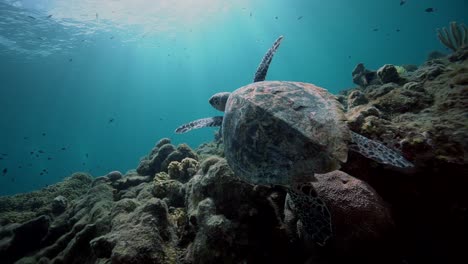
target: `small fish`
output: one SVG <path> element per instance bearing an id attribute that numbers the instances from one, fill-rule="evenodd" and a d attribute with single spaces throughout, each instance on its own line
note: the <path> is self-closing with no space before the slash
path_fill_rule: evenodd
<path id="1" fill-rule="evenodd" d="M 52 158 L 50 157 L 48 157 L 47 160 L 52 160 Z"/>
<path id="2" fill-rule="evenodd" d="M 400 0 L 400 6 L 404 5 L 406 2 L 406 0 Z"/>
<path id="3" fill-rule="evenodd" d="M 7 174 L 8 170 L 7 168 L 4 168 L 2 172 L 3 176 L 5 176 Z"/>
<path id="4" fill-rule="evenodd" d="M 8 156 L 8 154 L 6 153 L 2 153 L 2 156 Z"/>
<path id="5" fill-rule="evenodd" d="M 296 19 L 299 20 L 300 20 L 304 17 L 302 16 L 300 16 Z"/>
<path id="6" fill-rule="evenodd" d="M 115 122 L 114 121 L 115 119 L 114 118 L 110 118 L 108 122 L 109 123 Z"/>
<path id="7" fill-rule="evenodd" d="M 69 58 L 69 62 L 72 62 L 74 60 L 71 58 Z"/>
<path id="8" fill-rule="evenodd" d="M 48 19 L 52 17 L 52 14 L 51 14 L 47 16 Z"/>
<path id="9" fill-rule="evenodd" d="M 350 56 L 349 54 L 348 59 L 351 59 L 351 55 Z"/>
<path id="10" fill-rule="evenodd" d="M 252 17 L 252 12 L 250 12 L 250 17 Z"/>
<path id="11" fill-rule="evenodd" d="M 435 9 L 431 7 L 428 8 L 427 9 L 426 7 L 425 12 L 430 13 L 435 11 Z"/>
<path id="12" fill-rule="evenodd" d="M 24 140 L 28 140 L 30 138 L 28 137 L 23 137 Z"/>
<path id="13" fill-rule="evenodd" d="M 83 161 L 82 165 L 86 165 L 85 161 L 84 163 Z"/>
<path id="14" fill-rule="evenodd" d="M 46 136 L 46 133 L 42 133 L 42 136 Z"/>
<path id="15" fill-rule="evenodd" d="M 377 28 L 374 28 L 373 31 L 376 32 L 380 29 Z"/>
<path id="16" fill-rule="evenodd" d="M 110 39 L 114 39 L 114 36 L 111 36 Z"/>
<path id="17" fill-rule="evenodd" d="M 39 155 L 37 154 L 34 156 L 39 157 Z"/>
<path id="18" fill-rule="evenodd" d="M 86 158 L 88 158 L 88 153 L 85 154 Z"/>
<path id="19" fill-rule="evenodd" d="M 35 20 L 36 18 L 32 16 L 27 16 L 30 18 Z"/>
<path id="20" fill-rule="evenodd" d="M 44 175 L 44 173 L 42 172 L 40 172 L 40 175 Z"/>
<path id="21" fill-rule="evenodd" d="M 1 158 L 0 156 L 0 160 L 3 160 L 2 156 Z"/>
<path id="22" fill-rule="evenodd" d="M 23 166 L 19 166 L 17 167 L 21 169 L 22 167 Z"/>
<path id="23" fill-rule="evenodd" d="M 43 153 L 45 152 L 42 150 L 37 151 L 42 154 Z"/>
<path id="24" fill-rule="evenodd" d="M 61 150 L 66 150 L 66 147 L 62 147 Z"/>
<path id="25" fill-rule="evenodd" d="M 278 16 L 275 16 L 275 19 L 278 19 Z"/>
<path id="26" fill-rule="evenodd" d="M 30 155 L 33 155 L 34 153 L 34 151 L 32 151 L 31 150 Z"/>

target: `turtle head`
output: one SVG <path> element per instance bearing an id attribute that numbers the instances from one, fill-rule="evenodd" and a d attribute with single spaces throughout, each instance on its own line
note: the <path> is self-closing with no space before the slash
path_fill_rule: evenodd
<path id="1" fill-rule="evenodd" d="M 222 92 L 214 94 L 209 100 L 209 103 L 216 109 L 220 111 L 224 112 L 225 108 L 228 98 L 231 93 L 229 92 Z"/>

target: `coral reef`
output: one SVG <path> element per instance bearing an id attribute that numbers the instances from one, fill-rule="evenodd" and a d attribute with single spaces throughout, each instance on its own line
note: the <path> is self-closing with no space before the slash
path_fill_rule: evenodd
<path id="1" fill-rule="evenodd" d="M 171 161 L 183 161 L 181 160 L 187 157 L 197 160 L 198 158 L 195 152 L 192 150 L 185 144 L 180 144 L 177 148 L 173 145 L 171 143 L 170 139 L 166 138 L 160 140 L 152 150 L 150 154 L 142 159 L 137 169 L 138 174 L 143 175 L 147 175 L 154 176 L 156 172 L 168 170 L 167 169 Z"/>
<path id="2" fill-rule="evenodd" d="M 310 242 L 293 212 L 285 187 L 254 185 L 243 181 L 233 172 L 224 158 L 222 141 L 219 132 L 215 136 L 215 141 L 203 144 L 193 151 L 186 143 L 175 147 L 168 138 L 161 139 L 136 168 L 125 173 L 113 171 L 104 176 L 94 177 L 78 172 L 60 182 L 34 192 L 0 198 L 0 258 L 2 263 L 255 263 L 424 263 L 455 263 L 464 257 L 468 241 L 467 219 L 468 195 L 465 189 L 468 184 L 468 63 L 463 48 L 445 57 L 429 60 L 418 67 L 385 65 L 377 71 L 366 70 L 361 63 L 353 72 L 353 79 L 359 86 L 342 92 L 338 97 L 346 110 L 346 116 L 351 129 L 400 151 L 416 165 L 414 169 L 403 171 L 373 162 L 354 152 L 349 152 L 348 160 L 339 171 L 316 175 L 312 185 L 331 211 L 334 236 L 324 248 Z"/>
<path id="3" fill-rule="evenodd" d="M 91 177 L 89 175 L 82 173 L 75 173 L 61 182 L 44 188 L 38 191 L 10 196 L 0 197 L 0 225 L 4 225 L 10 223 L 21 223 L 32 219 L 41 215 L 53 215 L 53 209 L 51 205 L 55 204 L 54 199 L 59 196 L 63 196 L 66 200 L 72 200 L 85 194 L 92 181 Z"/>

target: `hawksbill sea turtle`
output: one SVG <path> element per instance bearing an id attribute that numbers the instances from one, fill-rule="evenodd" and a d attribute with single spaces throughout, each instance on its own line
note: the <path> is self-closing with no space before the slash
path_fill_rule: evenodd
<path id="1" fill-rule="evenodd" d="M 305 231 L 310 238 L 320 245 L 324 245 L 332 235 L 331 215 L 328 209 L 313 187 L 314 173 L 325 173 L 339 169 L 341 164 L 347 161 L 348 150 L 356 151 L 366 157 L 378 162 L 404 168 L 414 166 L 398 153 L 380 143 L 353 132 L 348 128 L 342 106 L 333 95 L 324 89 L 308 83 L 284 81 L 264 81 L 271 61 L 283 38 L 281 35 L 266 54 L 258 67 L 253 83 L 240 88 L 231 93 L 223 92 L 213 95 L 209 101 L 214 108 L 225 112 L 224 116 L 217 116 L 195 120 L 176 128 L 175 133 L 184 133 L 194 129 L 205 127 L 221 126 L 225 155 L 228 163 L 235 173 L 245 181 L 255 184 L 267 185 L 271 184 L 284 186 L 287 190 L 291 207 L 301 221 Z"/>

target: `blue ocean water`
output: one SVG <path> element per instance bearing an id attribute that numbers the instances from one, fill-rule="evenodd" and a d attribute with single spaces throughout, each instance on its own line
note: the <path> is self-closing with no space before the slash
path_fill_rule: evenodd
<path id="1" fill-rule="evenodd" d="M 270 67 L 267 80 L 290 80 L 314 83 L 335 93 L 352 86 L 351 72 L 356 64 L 362 62 L 369 68 L 375 69 L 384 64 L 421 64 L 432 50 L 445 51 L 436 36 L 436 28 L 446 27 L 450 21 L 468 22 L 468 2 L 464 0 L 426 1 L 406 0 L 402 6 L 399 0 L 322 1 L 312 0 L 242 0 L 234 1 L 212 0 L 189 1 L 177 0 L 66 1 L 52 0 L 0 0 L 0 195 L 30 191 L 58 181 L 76 171 L 86 171 L 97 177 L 113 170 L 127 171 L 137 166 L 140 157 L 146 154 L 160 138 L 170 137 L 175 144 L 188 143 L 192 148 L 213 139 L 214 127 L 179 135 L 173 133 L 176 127 L 191 120 L 221 114 L 208 105 L 208 98 L 216 92 L 233 90 L 251 82 L 256 68 L 265 52 L 280 34 L 285 38 Z"/>

